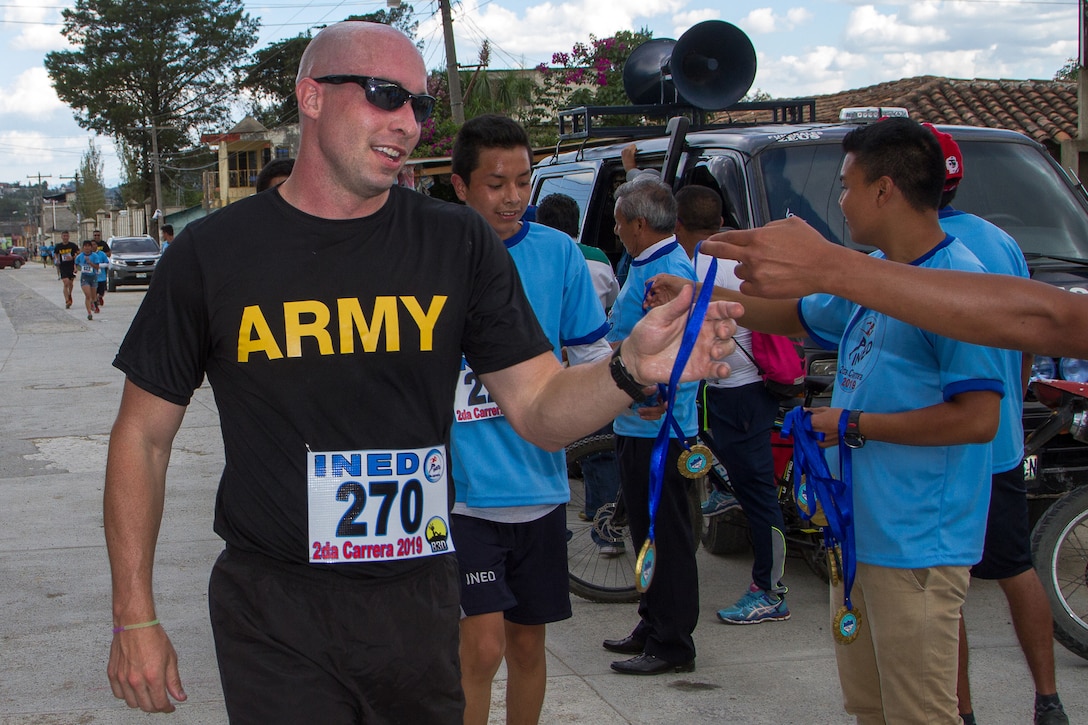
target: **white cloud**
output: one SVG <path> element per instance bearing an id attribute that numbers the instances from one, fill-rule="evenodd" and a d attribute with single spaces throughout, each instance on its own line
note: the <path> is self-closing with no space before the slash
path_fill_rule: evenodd
<path id="1" fill-rule="evenodd" d="M 813 13 L 806 8 L 800 7 L 789 9 L 786 14 L 787 28 L 791 30 L 803 25 L 805 25 L 813 21 L 814 17 Z"/>
<path id="2" fill-rule="evenodd" d="M 674 27 L 672 37 L 677 38 L 687 30 L 699 23 L 709 20 L 722 20 L 720 10 L 714 9 L 701 9 L 682 12 L 677 14 L 673 17 Z"/>
<path id="3" fill-rule="evenodd" d="M 899 20 L 898 14 L 881 14 L 873 5 L 866 5 L 856 9 L 850 14 L 845 32 L 845 37 L 849 45 L 874 51 L 896 50 L 928 45 L 932 46 L 948 39 L 948 33 L 944 26 L 936 25 L 913 25 Z"/>
<path id="4" fill-rule="evenodd" d="M 775 32 L 791 31 L 802 25 L 808 24 L 813 18 L 812 12 L 802 7 L 788 8 L 785 13 L 776 13 L 774 9 L 769 7 L 753 9 L 737 23 L 748 34 L 769 34 Z"/>
<path id="5" fill-rule="evenodd" d="M 980 77 L 996 78 L 1007 77 L 1011 68 L 995 58 L 996 45 L 983 49 L 948 51 L 937 51 L 925 53 L 893 53 L 885 54 L 878 60 L 878 67 L 883 68 L 890 78 L 896 79 L 921 75 L 934 75 L 970 79 Z"/>
<path id="6" fill-rule="evenodd" d="M 766 7 L 752 10 L 745 17 L 740 20 L 739 26 L 746 30 L 746 32 L 754 34 L 769 33 L 775 31 L 775 17 L 772 9 Z"/>
<path id="7" fill-rule="evenodd" d="M 769 57 L 761 53 L 757 54 L 759 65 L 754 86 L 766 91 L 775 97 L 782 97 L 816 95 L 837 92 L 849 87 L 848 78 L 857 71 L 865 68 L 870 61 L 867 56 L 848 52 L 829 46 L 818 46 L 801 55 L 787 55 L 776 58 Z"/>
<path id="8" fill-rule="evenodd" d="M 40 0 L 14 0 L 9 4 L 5 4 L 2 19 L 20 29 L 9 41 L 10 48 L 19 51 L 44 51 L 62 49 L 70 46 L 61 33 L 61 19 L 60 11 L 54 7 L 43 7 Z"/>
<path id="9" fill-rule="evenodd" d="M 526 6 L 517 12 L 513 1 L 504 6 L 495 0 L 486 3 L 479 1 L 455 7 L 454 20 L 458 59 L 461 64 L 473 64 L 484 39 L 490 39 L 492 46 L 492 68 L 533 66 L 542 61 L 549 62 L 553 52 L 568 52 L 575 43 L 588 41 L 590 35 L 600 38 L 608 37 L 620 30 L 634 31 L 652 25 L 659 27 L 682 10 L 688 0 L 645 0 L 636 6 L 625 0 L 574 0 L 570 2 L 546 2 Z M 436 15 L 420 24 L 419 36 L 433 39 L 425 53 L 428 66 L 435 67 L 443 64 L 440 20 Z M 710 11 L 692 11 L 692 23 L 704 19 L 701 13 Z"/>
<path id="10" fill-rule="evenodd" d="M 44 67 L 39 66 L 27 69 L 14 78 L 11 84 L 0 88 L 0 114 L 17 114 L 21 117 L 38 120 L 49 118 L 58 111 L 68 108 L 57 96 Z"/>

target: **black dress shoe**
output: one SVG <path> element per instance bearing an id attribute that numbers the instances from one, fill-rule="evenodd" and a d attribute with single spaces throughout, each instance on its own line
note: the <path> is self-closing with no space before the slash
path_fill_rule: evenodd
<path id="1" fill-rule="evenodd" d="M 640 654 L 644 651 L 645 645 L 645 641 L 629 634 L 627 637 L 620 639 L 607 639 L 602 642 L 602 646 L 607 650 L 617 653 L 624 654 Z"/>
<path id="2" fill-rule="evenodd" d="M 615 671 L 622 674 L 643 675 L 654 675 L 668 673 L 692 672 L 695 668 L 694 659 L 684 663 L 672 663 L 652 655 L 642 653 L 628 660 L 613 662 L 610 667 Z"/>

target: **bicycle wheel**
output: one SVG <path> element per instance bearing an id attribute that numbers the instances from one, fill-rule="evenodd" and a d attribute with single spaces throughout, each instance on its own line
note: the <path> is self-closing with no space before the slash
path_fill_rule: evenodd
<path id="1" fill-rule="evenodd" d="M 631 542 L 629 530 L 623 516 L 622 501 L 613 501 L 588 515 L 585 509 L 585 486 L 582 477 L 581 462 L 588 457 L 614 451 L 614 435 L 593 435 L 575 442 L 566 451 L 571 500 L 567 505 L 567 527 L 570 534 L 567 544 L 567 552 L 570 592 L 589 601 L 609 603 L 635 602 L 640 596 L 635 588 L 635 563 L 638 553 Z M 610 543 L 623 546 L 623 552 L 613 555 L 602 555 L 599 546 L 591 537 L 595 526 L 599 537 Z"/>
<path id="2" fill-rule="evenodd" d="M 1073 490 L 1057 501 L 1036 525 L 1032 538 L 1032 553 L 1036 568 L 1049 601 L 1054 622 L 1054 638 L 1073 653 L 1088 659 L 1088 486 Z"/>

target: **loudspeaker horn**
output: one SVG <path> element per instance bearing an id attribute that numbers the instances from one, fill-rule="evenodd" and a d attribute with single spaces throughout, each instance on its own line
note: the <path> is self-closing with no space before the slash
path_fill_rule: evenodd
<path id="1" fill-rule="evenodd" d="M 754 47 L 746 34 L 736 26 L 724 21 L 713 20 L 702 22 L 692 27 L 678 39 L 654 39 L 642 44 L 633 51 L 623 70 L 624 89 L 634 104 L 685 103 L 707 111 L 718 111 L 728 108 L 745 96 L 754 81 L 757 64 Z"/>
<path id="2" fill-rule="evenodd" d="M 754 80 L 757 66 L 755 50 L 747 35 L 737 27 L 724 21 L 710 20 L 695 25 L 681 36 L 674 47 L 669 64 L 674 85 L 681 96 L 696 107 L 710 111 L 722 111 L 738 102 L 749 90 Z"/>
<path id="3" fill-rule="evenodd" d="M 672 82 L 663 71 L 668 65 L 677 41 L 669 38 L 651 39 L 634 49 L 625 64 L 623 70 L 623 84 L 626 94 L 634 104 L 643 104 L 673 103 L 676 99 L 676 92 Z"/>

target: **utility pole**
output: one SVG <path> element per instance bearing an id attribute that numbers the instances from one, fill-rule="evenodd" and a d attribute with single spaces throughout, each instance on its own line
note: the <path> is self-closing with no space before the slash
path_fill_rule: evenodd
<path id="1" fill-rule="evenodd" d="M 77 231 L 78 233 L 81 220 L 80 205 L 80 178 L 78 170 L 73 176 L 60 176 L 59 178 L 63 180 L 74 180 L 75 184 L 75 196 L 76 200 L 75 213 L 77 224 Z"/>
<path id="2" fill-rule="evenodd" d="M 447 65 L 447 71 L 450 96 L 452 118 L 456 124 L 461 125 L 465 122 L 463 97 L 459 77 L 459 67 L 457 62 L 452 23 L 450 0 L 439 0 L 442 18 Z"/>
<path id="3" fill-rule="evenodd" d="M 44 201 L 41 189 L 42 178 L 52 178 L 52 175 L 44 175 L 39 172 L 37 175 L 28 175 L 27 178 L 32 179 L 37 178 L 38 182 L 37 186 L 38 192 L 38 211 L 37 216 L 38 220 L 36 241 L 41 241 L 43 234 L 42 225 L 42 221 L 44 214 Z"/>
<path id="4" fill-rule="evenodd" d="M 157 139 L 157 132 L 161 127 L 157 127 L 153 122 L 148 126 L 134 127 L 139 130 L 149 130 L 151 134 L 153 174 L 154 190 L 153 209 L 162 211 L 162 214 L 165 215 L 162 198 L 160 172 L 160 162 Z"/>

